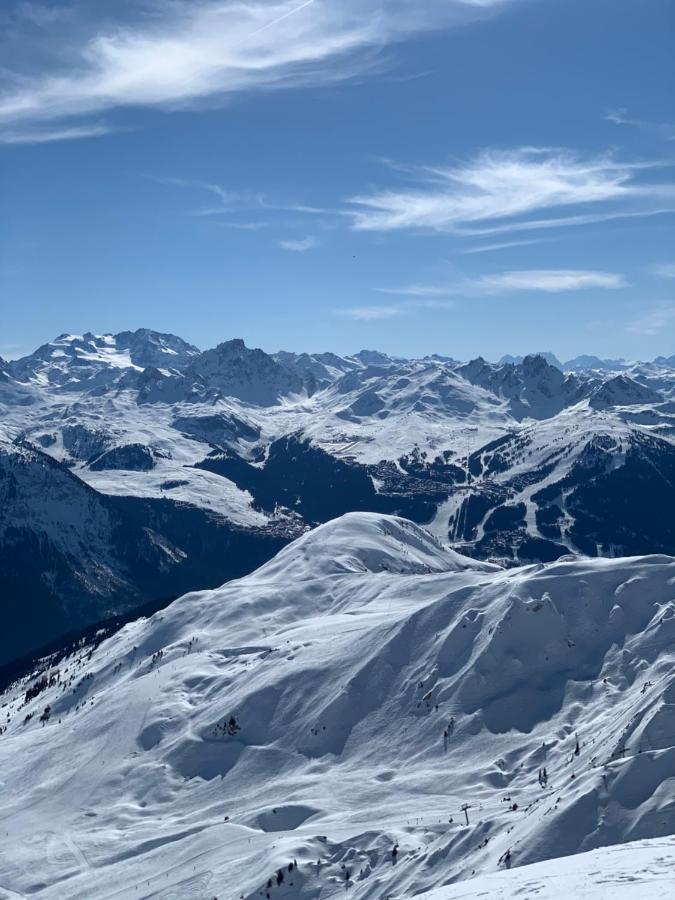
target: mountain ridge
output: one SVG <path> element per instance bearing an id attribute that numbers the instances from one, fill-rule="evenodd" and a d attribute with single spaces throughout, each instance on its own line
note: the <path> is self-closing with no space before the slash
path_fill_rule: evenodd
<path id="1" fill-rule="evenodd" d="M 675 553 L 675 535 L 668 511 L 675 502 L 675 371 L 660 363 L 639 365 L 620 371 L 562 372 L 539 354 L 503 364 L 432 357 L 412 361 L 368 350 L 344 358 L 330 354 L 266 353 L 235 339 L 203 352 L 177 337 L 143 329 L 109 336 L 63 335 L 31 356 L 6 364 L 0 377 L 0 437 L 32 447 L 94 489 L 98 505 L 132 517 L 135 529 L 150 528 L 155 549 L 141 536 L 137 544 L 173 569 L 192 572 L 191 581 L 181 581 L 181 590 L 212 585 L 231 570 L 216 565 L 194 544 L 186 564 L 168 563 L 175 546 L 186 552 L 175 528 L 189 520 L 207 549 L 218 535 L 248 534 L 256 563 L 264 561 L 258 553 L 325 521 L 353 510 L 402 515 L 423 525 L 443 544 L 471 557 L 510 566 L 549 561 L 565 555 L 622 556 L 654 551 Z M 102 609 L 97 600 L 84 615 L 87 622 L 126 609 L 114 584 L 127 584 L 128 597 L 141 604 L 154 598 L 122 527 L 109 534 L 115 564 L 134 574 L 109 578 Z M 49 553 L 36 554 L 34 602 L 43 609 L 65 603 L 64 581 L 57 591 L 50 571 L 69 572 L 77 584 L 77 551 L 71 563 L 51 564 Z M 51 484 L 34 471 L 35 484 L 24 489 L 46 507 L 59 508 L 64 473 L 56 467 Z M 43 547 L 44 531 L 36 503 L 22 521 L 25 546 Z M 0 554 L 11 562 L 13 545 L 0 527 Z M 15 589 L 0 571 L 0 589 Z"/>

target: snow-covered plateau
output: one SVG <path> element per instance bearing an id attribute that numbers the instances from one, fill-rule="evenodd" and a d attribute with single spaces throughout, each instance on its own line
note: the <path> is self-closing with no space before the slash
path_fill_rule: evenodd
<path id="1" fill-rule="evenodd" d="M 563 558 L 554 562 L 506 568 L 460 555 L 408 520 L 374 513 L 351 513 L 305 533 L 250 575 L 212 590 L 187 594 L 151 617 L 131 622 L 107 639 L 54 656 L 6 688 L 1 700 L 0 771 L 0 897 L 57 900 L 124 898 L 217 900 L 351 897 L 355 900 L 556 897 L 663 899 L 673 895 L 675 817 L 675 559 L 661 555 L 626 558 Z"/>

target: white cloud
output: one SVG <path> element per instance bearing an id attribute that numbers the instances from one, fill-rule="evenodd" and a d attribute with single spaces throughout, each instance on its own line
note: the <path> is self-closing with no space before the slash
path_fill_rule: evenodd
<path id="1" fill-rule="evenodd" d="M 378 320 L 394 318 L 400 316 L 404 312 L 403 307 L 394 305 L 390 306 L 366 305 L 336 309 L 335 314 L 358 320 Z"/>
<path id="2" fill-rule="evenodd" d="M 675 263 L 666 263 L 657 265 L 653 269 L 653 273 L 658 277 L 666 279 L 670 279 L 675 278 Z"/>
<path id="3" fill-rule="evenodd" d="M 544 293 L 555 293 L 594 288 L 607 289 L 616 289 L 624 287 L 628 284 L 622 274 L 588 270 L 558 269 L 543 269 L 541 270 L 516 270 L 470 278 L 465 278 L 442 284 L 415 284 L 399 287 L 377 288 L 383 293 L 422 298 L 440 297 L 458 295 L 494 294 L 521 291 L 536 291 Z"/>
<path id="4" fill-rule="evenodd" d="M 644 314 L 627 324 L 626 329 L 628 332 L 648 337 L 659 336 L 668 327 L 675 325 L 675 303 L 662 303 L 655 306 Z"/>
<path id="5" fill-rule="evenodd" d="M 487 293 L 498 293 L 506 291 L 537 291 L 553 293 L 595 288 L 614 289 L 625 287 L 627 283 L 623 275 L 598 271 L 560 269 L 562 270 L 530 270 L 510 271 L 495 275 L 484 276 L 472 283 L 481 291 Z"/>
<path id="6" fill-rule="evenodd" d="M 425 298 L 442 297 L 457 293 L 458 289 L 457 285 L 412 284 L 400 287 L 394 287 L 376 288 L 379 292 L 383 293 L 406 296 Z"/>
<path id="7" fill-rule="evenodd" d="M 484 244 L 479 244 L 464 248 L 460 251 L 465 254 L 473 254 L 485 252 L 492 252 L 515 247 L 528 246 L 548 242 L 556 239 L 548 237 L 538 237 L 526 239 L 506 241 Z"/>
<path id="8" fill-rule="evenodd" d="M 316 238 L 312 236 L 308 236 L 302 239 L 288 239 L 279 241 L 279 246 L 284 249 L 289 251 L 302 253 L 315 248 L 318 246 L 318 242 Z"/>
<path id="9" fill-rule="evenodd" d="M 387 305 L 369 305 L 336 309 L 336 314 L 359 320 L 372 320 L 393 318 L 409 314 L 416 309 L 426 309 L 446 311 L 454 307 L 455 303 L 451 300 L 434 299 L 434 295 L 427 296 L 423 294 L 419 296 L 397 304 Z M 410 291 L 390 291 L 394 293 L 403 293 L 410 294 Z"/>
<path id="10" fill-rule="evenodd" d="M 472 236 L 583 224 L 626 216 L 654 214 L 672 209 L 675 204 L 675 190 L 672 186 L 645 182 L 639 177 L 655 165 L 623 163 L 608 156 L 584 159 L 568 151 L 526 147 L 510 151 L 487 150 L 463 165 L 418 169 L 414 186 L 358 195 L 350 199 L 353 225 L 357 230 L 382 231 L 418 229 Z"/>
<path id="11" fill-rule="evenodd" d="M 38 144 L 79 139 L 102 136 L 111 133 L 114 129 L 104 124 L 91 123 L 86 125 L 58 128 L 36 128 L 32 127 L 25 129 L 0 131 L 0 144 Z"/>
<path id="12" fill-rule="evenodd" d="M 220 101 L 244 92 L 330 83 L 372 70 L 382 47 L 413 35 L 483 17 L 491 9 L 517 0 L 347 0 L 191 0 L 176 0 L 157 6 L 149 16 L 140 3 L 133 16 L 113 26 L 108 24 L 93 35 L 72 25 L 68 47 L 48 46 L 58 61 L 53 67 L 15 76 L 4 73 L 7 86 L 0 96 L 0 123 L 11 125 L 95 114 L 118 107 L 186 108 L 205 101 Z"/>
<path id="13" fill-rule="evenodd" d="M 628 126 L 652 134 L 665 140 L 671 141 L 675 140 L 675 124 L 668 122 L 655 122 L 636 118 L 629 116 L 626 108 L 619 108 L 621 109 L 609 110 L 605 116 L 605 120 L 619 126 Z"/>
<path id="14" fill-rule="evenodd" d="M 206 192 L 213 199 L 209 204 L 192 210 L 192 215 L 200 217 L 224 217 L 244 213 L 258 212 L 273 213 L 285 213 L 290 212 L 302 215 L 321 216 L 335 216 L 337 211 L 295 202 L 285 201 L 271 197 L 263 191 L 234 191 L 227 189 L 216 183 L 184 178 L 151 176 L 152 180 L 164 185 L 193 189 L 200 192 Z M 234 228 L 252 228 L 247 224 L 240 224 L 236 222 L 225 223 Z M 270 223 L 256 222 L 253 228 L 263 227 Z"/>

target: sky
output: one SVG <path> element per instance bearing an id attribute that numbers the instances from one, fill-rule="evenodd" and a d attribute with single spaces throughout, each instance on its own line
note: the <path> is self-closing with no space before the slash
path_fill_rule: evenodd
<path id="1" fill-rule="evenodd" d="M 0 356 L 15 358 L 62 333 L 104 333 L 144 327 L 176 333 L 203 349 L 237 336 L 266 350 L 353 352 L 365 346 L 406 357 L 438 353 L 463 359 L 550 350 L 563 360 L 582 353 L 641 360 L 675 353 L 675 7 L 670 0 L 166 0 L 54 0 L 50 3 L 3 0 L 0 17 Z"/>

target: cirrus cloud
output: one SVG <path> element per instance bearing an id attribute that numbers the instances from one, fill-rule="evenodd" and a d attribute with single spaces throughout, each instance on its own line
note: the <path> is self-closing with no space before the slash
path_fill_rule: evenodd
<path id="1" fill-rule="evenodd" d="M 380 320 L 394 318 L 403 314 L 404 310 L 402 306 L 392 305 L 366 305 L 362 306 L 358 306 L 339 308 L 333 312 L 338 315 L 357 320 Z"/>
<path id="2" fill-rule="evenodd" d="M 664 263 L 656 265 L 653 269 L 653 272 L 658 278 L 671 279 L 675 278 L 675 263 Z"/>
<path id="3" fill-rule="evenodd" d="M 580 225 L 622 217 L 652 215 L 675 210 L 675 187 L 646 180 L 644 175 L 658 166 L 654 163 L 631 163 L 619 161 L 610 156 L 584 158 L 567 150 L 526 147 L 508 151 L 484 150 L 465 164 L 443 167 L 424 167 L 413 171 L 416 180 L 411 187 L 392 188 L 354 196 L 348 201 L 353 228 L 362 231 L 424 230 L 474 237 L 517 231 Z"/>
<path id="4" fill-rule="evenodd" d="M 587 289 L 619 289 L 627 286 L 627 282 L 623 274 L 601 271 L 569 269 L 532 269 L 506 271 L 500 273 L 459 279 L 455 281 L 442 284 L 414 284 L 397 287 L 377 288 L 383 293 L 412 297 L 425 298 L 441 297 L 461 294 L 466 295 L 494 294 L 524 291 L 528 292 L 557 293 Z"/>
<path id="5" fill-rule="evenodd" d="M 508 271 L 500 274 L 483 276 L 474 282 L 477 288 L 486 293 L 498 293 L 508 291 L 540 291 L 546 293 L 555 293 L 594 288 L 615 289 L 626 287 L 627 283 L 623 275 L 609 272 L 566 269 L 554 270 L 526 270 Z"/>
<path id="6" fill-rule="evenodd" d="M 43 53 L 32 54 L 40 61 L 27 71 L 2 73 L 3 88 L 0 94 L 0 125 L 30 124 L 98 114 L 120 107 L 190 108 L 199 103 L 220 101 L 245 92 L 331 83 L 365 73 L 378 66 L 382 48 L 415 35 L 485 17 L 491 9 L 517 2 L 512 0 L 358 0 L 178 0 L 155 5 L 151 16 L 142 2 L 120 5 L 120 20 L 93 28 L 70 22 L 67 39 L 45 36 L 45 52 L 51 52 L 53 64 L 46 66 Z M 27 56 L 32 43 L 26 40 Z"/>

